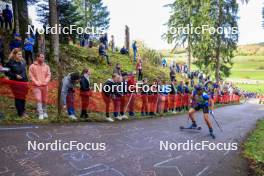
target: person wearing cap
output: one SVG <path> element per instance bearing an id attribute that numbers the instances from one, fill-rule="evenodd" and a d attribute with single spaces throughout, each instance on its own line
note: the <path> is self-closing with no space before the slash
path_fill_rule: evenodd
<path id="1" fill-rule="evenodd" d="M 9 45 L 9 47 L 10 51 L 11 51 L 16 48 L 22 48 L 22 40 L 20 34 L 16 33 L 14 35 L 13 41 L 12 39 Z"/>
<path id="2" fill-rule="evenodd" d="M 78 72 L 73 72 L 75 73 L 71 73 L 64 77 L 64 78 L 62 82 L 61 100 L 64 109 L 67 109 L 68 114 L 70 119 L 76 120 L 77 118 L 75 113 L 74 104 L 74 95 L 75 91 L 74 89 L 76 85 L 79 81 L 80 80 L 80 76 Z"/>
<path id="3" fill-rule="evenodd" d="M 206 93 L 204 92 L 203 87 L 198 85 L 197 87 L 196 85 L 194 92 L 193 90 L 192 99 L 192 106 L 189 111 L 188 114 L 189 118 L 191 119 L 192 123 L 188 128 L 192 129 L 197 128 L 196 120 L 194 115 L 196 111 L 202 110 L 204 115 L 204 119 L 209 129 L 209 132 L 212 137 L 215 138 L 213 131 L 212 125 L 209 119 L 209 113 L 212 113 L 213 115 L 213 105 L 214 104 L 210 103 L 210 96 Z"/>

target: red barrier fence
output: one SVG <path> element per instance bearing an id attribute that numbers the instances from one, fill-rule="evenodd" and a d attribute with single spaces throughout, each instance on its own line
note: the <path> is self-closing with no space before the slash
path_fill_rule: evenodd
<path id="1" fill-rule="evenodd" d="M 131 111 L 136 112 L 141 112 L 143 109 L 142 105 L 144 104 L 146 109 L 144 110 L 151 112 L 156 112 L 158 107 L 158 110 L 166 110 L 179 107 L 190 106 L 190 94 L 178 95 L 167 95 L 167 96 L 159 94 L 144 95 L 140 94 L 127 94 L 122 97 L 113 98 L 107 97 L 103 94 L 104 93 L 91 91 L 87 94 L 80 94 L 80 90 L 76 88 L 73 101 L 75 109 L 81 109 L 81 106 L 87 106 L 87 109 L 93 112 L 106 112 L 106 102 L 109 102 L 109 112 L 114 112 L 114 103 L 120 105 L 119 107 L 121 111 L 127 112 Z M 26 99 L 26 101 L 33 103 L 37 102 L 33 92 L 34 86 L 29 82 L 22 82 L 12 81 L 1 77 L 0 82 L 0 96 L 3 97 L 22 99 Z M 57 105 L 57 83 L 58 82 L 54 81 L 48 84 L 48 99 L 46 103 L 49 105 Z M 221 96 L 214 96 L 214 102 L 223 104 L 238 102 L 240 101 L 240 97 L 236 95 L 225 95 Z M 85 101 L 83 104 L 80 102 Z"/>

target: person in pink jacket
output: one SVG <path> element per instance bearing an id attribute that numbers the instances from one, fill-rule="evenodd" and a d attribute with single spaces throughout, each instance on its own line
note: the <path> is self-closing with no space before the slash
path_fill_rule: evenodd
<path id="1" fill-rule="evenodd" d="M 29 76 L 31 80 L 33 83 L 33 90 L 37 103 L 37 109 L 40 121 L 41 120 L 45 119 L 43 118 L 48 118 L 47 110 L 47 106 L 48 90 L 48 83 L 49 83 L 51 79 L 51 75 L 50 68 L 44 61 L 45 61 L 45 55 L 40 53 L 36 55 L 36 58 L 33 64 L 30 65 L 29 70 Z"/>

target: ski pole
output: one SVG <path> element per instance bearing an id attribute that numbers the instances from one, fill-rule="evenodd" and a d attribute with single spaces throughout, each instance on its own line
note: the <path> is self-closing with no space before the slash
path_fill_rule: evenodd
<path id="1" fill-rule="evenodd" d="M 133 91 L 130 96 L 129 100 L 125 108 L 124 114 L 126 112 L 129 105 L 131 101 L 133 95 Z"/>
<path id="2" fill-rule="evenodd" d="M 213 113 L 210 113 L 212 116 L 214 120 L 219 128 L 222 133 L 223 131 L 223 130 L 218 122 L 215 117 Z"/>

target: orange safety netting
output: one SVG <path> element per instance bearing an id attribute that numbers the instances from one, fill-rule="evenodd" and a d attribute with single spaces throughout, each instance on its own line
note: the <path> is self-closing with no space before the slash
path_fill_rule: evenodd
<path id="1" fill-rule="evenodd" d="M 119 111 L 123 112 L 127 112 L 131 111 L 136 112 L 155 112 L 158 110 L 164 110 L 173 109 L 179 107 L 183 107 L 190 106 L 190 98 L 191 98 L 189 94 L 177 95 L 170 95 L 170 94 L 166 96 L 159 94 L 144 95 L 135 93 L 131 94 L 127 94 L 121 97 L 115 98 L 111 98 L 104 95 L 103 93 L 99 92 L 90 91 L 89 93 L 81 93 L 79 89 L 75 89 L 74 98 L 72 103 L 75 109 L 80 109 L 83 107 L 92 112 L 107 112 L 106 103 L 109 103 L 109 112 Z M 37 101 L 34 94 L 34 85 L 29 82 L 19 82 L 1 78 L 0 81 L 0 96 L 15 99 L 24 99 L 29 102 L 36 103 Z M 57 105 L 57 89 L 58 85 L 56 81 L 51 81 L 48 86 L 48 98 L 46 103 L 49 105 Z M 221 96 L 214 96 L 214 103 L 231 103 L 240 101 L 240 97 L 236 95 L 225 95 Z"/>

